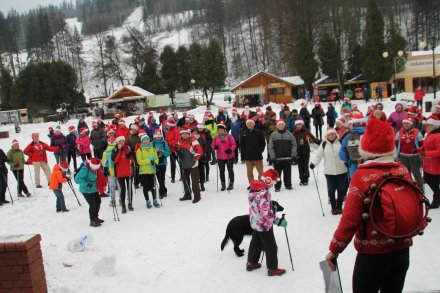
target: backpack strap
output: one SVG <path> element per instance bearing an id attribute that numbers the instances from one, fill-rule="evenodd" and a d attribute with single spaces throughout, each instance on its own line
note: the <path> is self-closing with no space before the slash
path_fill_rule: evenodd
<path id="1" fill-rule="evenodd" d="M 327 142 L 328 141 L 324 141 L 323 140 L 322 145 L 323 150 L 325 150 L 325 149 Z"/>

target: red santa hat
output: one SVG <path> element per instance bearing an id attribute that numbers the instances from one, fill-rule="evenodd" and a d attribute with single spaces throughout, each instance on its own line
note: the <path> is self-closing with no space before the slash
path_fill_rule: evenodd
<path id="1" fill-rule="evenodd" d="M 16 145 L 14 144 L 19 144 L 19 143 L 17 139 L 13 139 L 12 142 L 12 146 Z"/>
<path id="2" fill-rule="evenodd" d="M 116 139 L 113 135 L 109 135 L 107 138 L 108 143 L 111 145 L 112 145 L 114 144 Z"/>
<path id="3" fill-rule="evenodd" d="M 334 103 L 330 102 L 328 103 L 328 107 L 333 106 L 333 104 Z"/>
<path id="4" fill-rule="evenodd" d="M 116 144 L 117 143 L 121 141 L 125 141 L 125 137 L 123 136 L 118 136 L 115 140 Z"/>
<path id="5" fill-rule="evenodd" d="M 415 106 L 411 106 L 408 111 L 408 114 L 412 116 L 417 115 L 418 111 L 418 108 Z"/>
<path id="6" fill-rule="evenodd" d="M 280 178 L 278 173 L 274 168 L 273 170 L 272 168 L 267 170 L 262 174 L 261 178 L 261 182 L 262 180 L 266 185 L 270 185 L 271 184 L 275 181 L 280 181 Z"/>
<path id="7" fill-rule="evenodd" d="M 246 125 L 251 124 L 255 125 L 255 121 L 252 119 L 247 119 L 246 121 Z"/>
<path id="8" fill-rule="evenodd" d="M 120 114 L 119 113 L 115 113 L 114 117 L 117 118 L 121 117 L 120 116 Z"/>
<path id="9" fill-rule="evenodd" d="M 88 166 L 92 169 L 96 170 L 100 168 L 101 166 L 101 160 L 100 160 L 96 158 L 92 158 L 86 161 Z"/>
<path id="10" fill-rule="evenodd" d="M 170 117 L 167 119 L 167 120 L 166 124 L 171 127 L 177 126 L 176 125 L 174 118 Z"/>
<path id="11" fill-rule="evenodd" d="M 119 125 L 125 125 L 125 121 L 122 119 L 121 118 L 118 122 Z"/>
<path id="12" fill-rule="evenodd" d="M 212 114 L 209 110 L 206 110 L 204 113 L 205 118 L 206 116 L 210 117 Z"/>
<path id="13" fill-rule="evenodd" d="M 343 110 L 343 114 L 345 115 L 346 114 L 350 114 L 350 111 L 346 108 L 344 109 Z"/>
<path id="14" fill-rule="evenodd" d="M 184 134 L 185 133 L 189 134 L 191 133 L 190 131 L 190 127 L 187 125 L 185 125 L 181 127 L 180 134 Z"/>
<path id="15" fill-rule="evenodd" d="M 162 132 L 159 128 L 155 130 L 153 137 L 155 138 L 159 137 L 163 137 L 163 136 Z"/>
<path id="16" fill-rule="evenodd" d="M 225 130 L 226 130 L 226 124 L 225 126 L 224 121 L 221 121 L 217 126 L 217 128 L 221 128 Z"/>
<path id="17" fill-rule="evenodd" d="M 247 104 L 245 107 L 246 110 L 249 110 L 249 106 Z"/>
<path id="18" fill-rule="evenodd" d="M 350 101 L 350 98 L 347 96 L 345 96 L 344 99 L 344 101 Z"/>
<path id="19" fill-rule="evenodd" d="M 364 124 L 368 121 L 361 115 L 359 114 L 355 114 L 350 116 L 349 124 L 353 124 L 357 123 Z"/>
<path id="20" fill-rule="evenodd" d="M 150 116 L 154 114 L 153 113 L 152 111 L 148 111 L 150 112 L 148 113 Z"/>
<path id="21" fill-rule="evenodd" d="M 342 117 L 338 118 L 336 121 L 336 123 L 341 123 L 339 124 L 345 125 L 346 122 L 344 118 Z"/>
<path id="22" fill-rule="evenodd" d="M 89 130 L 87 127 L 86 127 L 82 127 L 84 128 L 80 128 L 80 134 L 85 134 L 90 131 Z"/>
<path id="23" fill-rule="evenodd" d="M 146 133 L 142 133 L 144 134 L 141 134 L 140 139 L 141 142 L 144 140 L 148 139 L 150 142 L 150 138 Z"/>
<path id="24" fill-rule="evenodd" d="M 285 121 L 282 119 L 278 119 L 276 122 L 276 124 L 277 126 L 281 124 L 285 125 Z"/>
<path id="25" fill-rule="evenodd" d="M 333 128 L 328 128 L 325 134 L 325 137 L 327 137 L 327 135 L 332 134 L 336 134 L 334 135 L 338 136 L 337 131 Z"/>
<path id="26" fill-rule="evenodd" d="M 92 122 L 92 128 L 94 126 L 98 126 L 98 123 L 95 121 Z"/>
<path id="27" fill-rule="evenodd" d="M 394 131 L 388 123 L 379 119 L 370 119 L 365 131 L 364 135 L 362 136 L 359 148 L 359 153 L 362 157 L 369 158 L 379 157 L 386 156 L 393 156 L 396 150 Z"/>
<path id="28" fill-rule="evenodd" d="M 110 125 L 107 131 L 107 135 L 115 134 L 115 130 L 116 126 L 112 124 L 113 125 Z"/>
<path id="29" fill-rule="evenodd" d="M 59 165 L 63 172 L 65 172 L 69 169 L 69 165 L 66 161 L 62 161 Z"/>
<path id="30" fill-rule="evenodd" d="M 53 127 L 48 127 L 49 132 L 50 130 L 54 130 Z"/>
<path id="31" fill-rule="evenodd" d="M 435 125 L 433 126 L 439 127 L 440 125 L 440 121 L 437 116 L 433 115 L 432 115 L 427 119 L 426 124 Z"/>
<path id="32" fill-rule="evenodd" d="M 75 127 L 73 126 L 69 126 L 68 129 L 69 132 L 71 132 L 75 131 Z"/>
<path id="33" fill-rule="evenodd" d="M 163 114 L 163 110 L 161 108 L 159 111 L 159 114 Z"/>
<path id="34" fill-rule="evenodd" d="M 232 108 L 232 113 L 238 113 L 238 110 L 236 108 Z"/>
<path id="35" fill-rule="evenodd" d="M 414 119 L 409 115 L 406 115 L 402 121 L 402 123 L 408 123 L 412 124 L 414 123 Z"/>
<path id="36" fill-rule="evenodd" d="M 301 118 L 299 118 L 295 120 L 295 125 L 302 124 L 304 124 L 304 120 Z"/>

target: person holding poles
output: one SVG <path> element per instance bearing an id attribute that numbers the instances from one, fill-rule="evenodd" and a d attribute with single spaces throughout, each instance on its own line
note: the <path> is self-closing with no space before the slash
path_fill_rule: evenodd
<path id="1" fill-rule="evenodd" d="M 234 152 L 236 148 L 236 144 L 234 139 L 231 135 L 226 132 L 226 127 L 223 123 L 219 123 L 217 129 L 217 134 L 213 141 L 212 145 L 212 149 L 217 152 L 218 165 L 220 172 L 221 187 L 221 191 L 227 190 L 229 191 L 233 189 L 234 181 L 234 173 L 233 169 L 234 161 Z M 229 183 L 226 189 L 225 174 L 225 165 L 227 166 L 229 179 Z"/>
<path id="2" fill-rule="evenodd" d="M 159 187 L 159 198 L 167 197 L 167 189 L 165 185 L 165 181 L 167 164 L 167 157 L 171 155 L 170 148 L 167 143 L 163 138 L 162 130 L 156 129 L 154 135 L 153 146 L 158 154 L 159 162 L 156 167 L 156 176 L 158 181 Z"/>
<path id="3" fill-rule="evenodd" d="M 153 203 L 154 207 L 158 208 L 161 206 L 157 200 L 157 193 L 156 189 L 155 180 L 156 167 L 159 162 L 159 159 L 156 151 L 153 145 L 150 141 L 148 134 L 144 133 L 140 138 L 141 145 L 136 152 L 136 160 L 139 165 L 139 178 L 140 182 L 143 187 L 143 193 L 146 201 L 146 205 L 149 210 L 152 206 L 151 202 L 149 198 L 148 192 L 151 191 L 153 199 Z"/>
<path id="4" fill-rule="evenodd" d="M 125 136 L 120 136 L 115 139 L 116 145 L 113 151 L 112 155 L 112 159 L 115 165 L 116 176 L 118 180 L 120 188 L 120 202 L 122 209 L 122 213 L 125 214 L 127 210 L 125 203 L 125 199 L 128 190 L 128 208 L 130 211 L 134 211 L 132 204 L 132 197 L 131 182 L 130 178 L 133 174 L 132 165 L 132 153 L 129 147 L 125 143 Z"/>
<path id="5" fill-rule="evenodd" d="M 205 136 L 200 135 L 199 128 L 197 127 L 192 127 L 191 129 L 191 133 L 192 137 L 195 137 L 199 143 L 202 150 L 203 154 L 199 160 L 198 161 L 198 166 L 200 177 L 200 190 L 205 192 L 205 188 L 204 184 L 206 183 L 206 179 L 205 166 L 210 164 L 209 163 L 209 159 L 207 158 L 207 154 L 210 146 L 205 139 Z"/>
<path id="6" fill-rule="evenodd" d="M 68 129 L 69 133 L 66 137 L 66 142 L 67 142 L 66 146 L 67 156 L 67 161 L 70 167 L 71 160 L 72 162 L 73 160 L 73 165 L 75 172 L 77 169 L 76 153 L 77 151 L 76 140 L 77 136 L 76 134 L 76 130 L 74 126 L 69 126 Z"/>
<path id="7" fill-rule="evenodd" d="M 116 199 L 115 201 L 116 194 L 116 190 L 120 190 L 118 179 L 116 176 L 114 160 L 113 162 L 112 157 L 112 153 L 115 147 L 115 141 L 114 132 L 109 132 L 106 134 L 108 135 L 107 142 L 107 147 L 103 154 L 102 161 L 102 165 L 104 169 L 104 175 L 108 176 L 109 188 L 111 201 L 110 204 L 112 207 L 116 207 Z"/>
<path id="8" fill-rule="evenodd" d="M 175 146 L 178 142 L 180 137 L 179 130 L 177 129 L 175 120 L 171 117 L 169 117 L 166 121 L 166 127 L 168 131 L 167 131 L 165 139 L 166 143 L 169 145 L 171 153 L 170 159 L 171 169 L 171 183 L 175 183 L 176 163 L 178 158 L 177 157 Z"/>
<path id="9" fill-rule="evenodd" d="M 0 149 L 0 206 L 4 204 L 10 203 L 7 201 L 5 197 L 7 188 L 8 188 L 8 184 L 7 175 L 8 171 L 6 167 L 6 163 L 8 162 L 8 158 L 2 149 Z"/>
<path id="10" fill-rule="evenodd" d="M 25 193 L 27 197 L 32 196 L 24 182 L 24 166 L 26 163 L 23 152 L 20 148 L 18 141 L 15 139 L 13 139 L 12 144 L 12 148 L 7 152 L 8 161 L 11 170 L 17 180 L 17 191 L 18 197 L 24 197 L 23 192 Z"/>
<path id="11" fill-rule="evenodd" d="M 263 248 L 266 253 L 266 262 L 269 276 L 282 276 L 287 271 L 278 267 L 277 246 L 273 230 L 273 225 L 287 227 L 287 222 L 284 218 L 278 219 L 273 210 L 271 196 L 269 189 L 273 187 L 274 183 L 279 180 L 279 176 L 276 170 L 272 169 L 268 169 L 261 176 L 261 181 L 253 179 L 250 183 L 250 188 L 248 196 L 250 221 L 252 230 L 252 237 L 248 251 L 248 257 L 246 267 L 246 271 L 252 271 L 261 268 L 261 263 L 258 262 Z"/>
<path id="12" fill-rule="evenodd" d="M 69 164 L 65 161 L 63 161 L 59 164 L 55 164 L 51 176 L 49 189 L 53 191 L 56 197 L 56 213 L 63 212 L 68 212 L 67 207 L 66 209 L 64 197 L 62 190 L 62 184 L 68 182 L 70 179 L 69 175 L 66 174 L 68 170 Z"/>

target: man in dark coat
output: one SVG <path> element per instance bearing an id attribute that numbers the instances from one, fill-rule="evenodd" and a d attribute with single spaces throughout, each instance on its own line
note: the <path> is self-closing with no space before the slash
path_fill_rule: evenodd
<path id="1" fill-rule="evenodd" d="M 297 147 L 298 165 L 300 184 L 303 186 L 308 185 L 309 177 L 310 177 L 309 170 L 309 166 L 310 154 L 311 150 L 309 145 L 315 141 L 315 138 L 305 126 L 304 128 L 304 121 L 301 119 L 297 119 L 295 123 L 296 124 L 296 128 L 293 134 L 296 140 Z"/>
<path id="2" fill-rule="evenodd" d="M 310 130 L 310 123 L 311 115 L 307 108 L 307 104 L 303 102 L 302 104 L 301 102 L 301 107 L 302 107 L 299 113 L 300 118 L 302 118 L 305 127 Z"/>
<path id="3" fill-rule="evenodd" d="M 107 146 L 107 137 L 105 133 L 104 129 L 100 128 L 97 122 L 94 121 L 92 124 L 92 128 L 93 128 L 90 134 L 90 141 L 93 147 L 93 149 L 94 157 L 101 160 L 102 158 L 103 153 Z"/>
<path id="4" fill-rule="evenodd" d="M 262 153 L 264 152 L 266 145 L 265 137 L 263 132 L 255 127 L 256 122 L 251 118 L 246 121 L 246 128 L 241 134 L 240 140 L 240 144 L 242 151 L 242 155 L 243 159 L 246 163 L 247 175 L 249 182 L 254 180 L 253 169 L 256 168 L 258 173 L 258 178 L 259 180 L 263 173 L 263 157 Z"/>

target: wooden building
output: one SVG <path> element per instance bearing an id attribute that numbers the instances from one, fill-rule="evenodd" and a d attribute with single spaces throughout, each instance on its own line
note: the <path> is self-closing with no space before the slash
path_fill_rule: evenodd
<path id="1" fill-rule="evenodd" d="M 266 104 L 270 102 L 279 103 L 292 103 L 293 98 L 297 98 L 303 94 L 302 90 L 304 82 L 299 76 L 282 78 L 263 71 L 260 71 L 244 81 L 232 88 L 231 92 L 237 96 L 239 100 L 239 104 L 249 104 L 252 106 Z"/>

